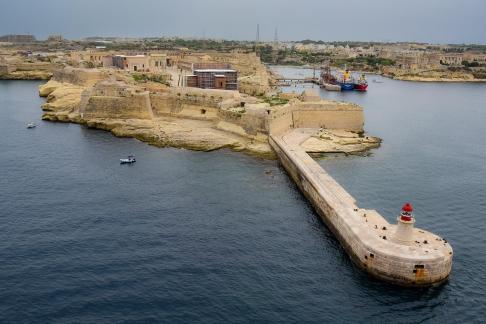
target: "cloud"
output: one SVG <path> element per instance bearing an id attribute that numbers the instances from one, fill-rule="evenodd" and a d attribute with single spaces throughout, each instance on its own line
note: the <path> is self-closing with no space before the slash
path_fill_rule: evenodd
<path id="1" fill-rule="evenodd" d="M 108 36 L 186 36 L 223 38 L 253 40 L 256 35 L 256 23 L 260 24 L 261 39 L 273 40 L 274 29 L 278 27 L 280 40 L 314 39 L 329 40 L 417 41 L 440 43 L 486 43 L 486 20 L 480 16 L 486 11 L 486 1 L 476 0 L 426 0 L 391 1 L 387 0 L 349 0 L 345 1 L 301 0 L 297 1 L 283 0 L 180 0 L 176 1 L 156 0 L 43 0 L 0 0 L 0 34 L 15 33 L 31 33 L 43 39 L 50 34 L 62 34 L 69 39 L 97 35 Z"/>

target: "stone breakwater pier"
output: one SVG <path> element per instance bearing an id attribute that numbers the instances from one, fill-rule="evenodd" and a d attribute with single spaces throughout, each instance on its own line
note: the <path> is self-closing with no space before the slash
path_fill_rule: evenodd
<path id="1" fill-rule="evenodd" d="M 429 232 L 414 227 L 415 220 L 412 213 L 412 207 L 408 204 L 403 207 L 402 212 L 397 219 L 397 225 L 390 224 L 386 219 L 374 210 L 366 210 L 358 207 L 354 198 L 347 192 L 309 156 L 300 145 L 317 130 L 303 127 L 270 134 L 270 144 L 277 154 L 281 162 L 298 187 L 310 201 L 329 229 L 333 232 L 355 264 L 377 278 L 396 284 L 404 286 L 426 286 L 441 282 L 448 278 L 451 268 L 453 251 L 447 241 Z"/>

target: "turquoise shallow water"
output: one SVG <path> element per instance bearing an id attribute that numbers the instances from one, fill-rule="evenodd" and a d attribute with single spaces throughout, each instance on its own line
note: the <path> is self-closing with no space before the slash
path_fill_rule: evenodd
<path id="1" fill-rule="evenodd" d="M 365 107 L 368 133 L 384 138 L 383 146 L 368 157 L 328 158 L 319 162 L 358 199 L 360 206 L 377 209 L 391 221 L 405 200 L 415 204 L 418 225 L 444 236 L 451 242 L 455 252 L 453 273 L 450 281 L 439 287 L 420 290 L 402 289 L 373 280 L 354 267 L 342 249 L 276 161 L 266 161 L 228 151 L 205 153 L 173 149 L 158 149 L 132 139 L 115 138 L 111 134 L 74 125 L 40 121 L 42 100 L 36 96 L 37 81 L 0 81 L 0 148 L 2 163 L 0 180 L 0 322 L 208 322 L 238 322 L 319 323 L 330 320 L 341 322 L 481 322 L 485 313 L 486 249 L 485 230 L 486 87 L 482 85 L 405 83 L 385 79 L 383 84 L 371 84 L 368 94 L 321 93 L 326 96 L 358 102 Z M 118 158 L 135 154 L 138 162 L 133 166 L 118 165 Z M 40 125 L 31 131 L 24 128 L 31 120 Z"/>

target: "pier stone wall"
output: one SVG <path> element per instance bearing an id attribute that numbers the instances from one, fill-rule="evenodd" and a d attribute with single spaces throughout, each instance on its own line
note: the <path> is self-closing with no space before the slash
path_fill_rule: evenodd
<path id="1" fill-rule="evenodd" d="M 451 271 L 452 259 L 452 249 L 449 244 L 439 237 L 424 230 L 414 229 L 414 235 L 416 242 L 412 245 L 397 244 L 391 240 L 396 225 L 390 224 L 374 210 L 366 210 L 358 208 L 354 199 L 305 152 L 300 146 L 300 136 L 297 130 L 291 131 L 277 135 L 271 133 L 269 142 L 284 167 L 299 188 L 312 204 L 327 226 L 332 231 L 355 264 L 373 276 L 397 284 L 407 286 L 425 286 L 440 282 L 446 279 Z M 427 240 L 428 244 L 420 244 Z"/>

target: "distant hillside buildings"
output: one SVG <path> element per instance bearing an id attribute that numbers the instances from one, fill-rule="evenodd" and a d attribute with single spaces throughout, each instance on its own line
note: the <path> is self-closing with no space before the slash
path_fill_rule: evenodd
<path id="1" fill-rule="evenodd" d="M 6 35 L 0 36 L 0 42 L 19 44 L 26 43 L 30 43 L 37 42 L 37 40 L 34 35 L 26 34 L 25 35 L 19 34 L 12 34 L 10 35 Z M 51 35 L 47 37 L 47 42 L 60 42 L 64 41 L 64 38 L 60 35 Z"/>
<path id="2" fill-rule="evenodd" d="M 132 72 L 161 72 L 165 70 L 170 60 L 166 54 L 162 53 L 151 53 L 127 55 L 112 53 L 114 52 L 94 51 L 83 51 L 81 52 L 75 52 L 71 53 L 72 62 L 73 61 L 78 64 L 89 63 L 94 67 L 113 67 Z"/>
<path id="3" fill-rule="evenodd" d="M 35 42 L 36 40 L 36 38 L 32 35 L 3 35 L 5 36 L 0 36 L 0 42 L 17 43 L 28 43 Z"/>
<path id="4" fill-rule="evenodd" d="M 63 39 L 62 35 L 50 35 L 49 37 L 48 35 L 47 42 L 60 42 L 64 41 L 64 37 Z"/>
<path id="5" fill-rule="evenodd" d="M 210 61 L 210 57 L 206 56 L 195 62 L 184 60 L 184 55 L 178 52 L 156 53 L 121 54 L 105 51 L 81 51 L 71 53 L 72 61 L 77 64 L 84 64 L 93 67 L 113 67 L 130 72 L 147 73 L 166 73 L 169 67 L 173 73 L 180 75 L 180 84 L 190 87 L 196 87 L 206 89 L 238 90 L 238 72 L 234 69 L 232 69 L 230 64 Z"/>
<path id="6" fill-rule="evenodd" d="M 395 68 L 413 71 L 438 69 L 450 67 L 475 66 L 482 66 L 486 65 L 486 52 L 483 50 L 467 49 L 452 45 L 434 45 L 428 44 L 406 43 L 357 44 L 353 46 L 345 45 L 336 45 L 329 43 L 286 42 L 280 44 L 280 48 L 291 49 L 303 53 L 325 53 L 329 60 L 350 59 L 364 57 L 372 57 L 391 60 Z"/>

